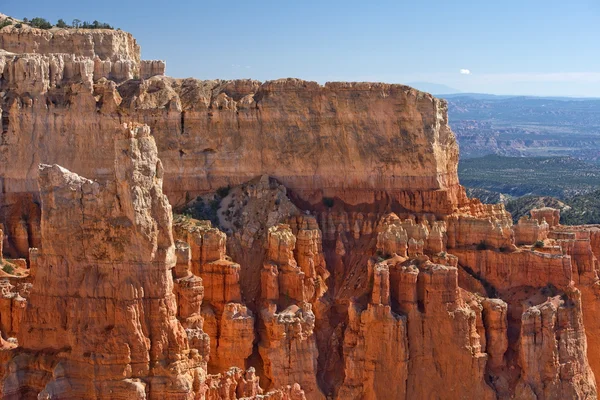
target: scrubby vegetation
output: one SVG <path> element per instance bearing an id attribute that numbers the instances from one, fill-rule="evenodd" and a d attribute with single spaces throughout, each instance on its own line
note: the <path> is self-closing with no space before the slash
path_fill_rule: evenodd
<path id="1" fill-rule="evenodd" d="M 485 157 L 461 160 L 459 164 L 459 177 L 462 184 L 467 187 L 496 192 L 513 197 L 519 197 L 528 195 L 549 196 L 564 199 L 577 195 L 588 193 L 600 188 L 600 165 L 589 163 L 570 157 L 507 157 L 491 155 Z"/>
<path id="2" fill-rule="evenodd" d="M 486 204 L 490 204 L 505 203 L 511 199 L 511 197 L 498 192 L 482 189 L 475 188 L 471 188 L 467 187 L 466 190 L 468 197 L 472 198 L 476 198 L 480 200 Z"/>
<path id="3" fill-rule="evenodd" d="M 570 205 L 570 209 L 566 210 L 561 213 L 561 223 L 568 225 L 593 224 L 600 224 L 600 190 L 598 190 L 587 194 L 574 197 L 566 200 L 566 203 Z"/>
<path id="4" fill-rule="evenodd" d="M 217 213 L 221 205 L 222 200 L 229 194 L 231 188 L 229 185 L 224 187 L 218 188 L 214 194 L 199 196 L 194 200 L 189 203 L 182 209 L 178 212 L 184 215 L 199 220 L 209 220 L 215 226 L 219 227 L 219 219 Z"/>
<path id="5" fill-rule="evenodd" d="M 50 22 L 43 18 L 39 17 L 36 17 L 31 19 L 28 23 L 31 26 L 35 28 L 44 29 L 49 29 L 53 27 L 53 26 Z M 25 23 L 25 18 L 24 21 Z"/>
<path id="6" fill-rule="evenodd" d="M 513 218 L 513 222 L 516 224 L 521 217 L 528 215 L 531 209 L 549 207 L 560 209 L 562 214 L 568 206 L 566 203 L 552 197 L 544 196 L 546 197 L 534 196 L 525 196 L 520 198 L 512 199 L 505 203 L 505 207 L 511 214 Z"/>
<path id="7" fill-rule="evenodd" d="M 5 28 L 3 27 L 9 26 L 13 24 L 13 22 L 12 20 L 7 18 L 6 20 L 0 21 L 0 29 Z"/>
<path id="8" fill-rule="evenodd" d="M 467 192 L 470 196 L 479 198 L 485 203 L 494 203 L 503 202 L 512 216 L 515 224 L 523 216 L 528 215 L 531 209 L 545 207 L 561 209 L 561 223 L 569 225 L 590 224 L 600 224 L 600 165 L 593 163 L 589 163 L 569 157 L 505 157 L 493 155 L 474 159 L 461 160 L 459 167 L 460 182 L 467 187 Z"/>
<path id="9" fill-rule="evenodd" d="M 563 201 L 550 197 L 527 196 L 511 200 L 505 204 L 507 209 L 512 215 L 513 220 L 516 224 L 522 216 L 529 215 L 529 211 L 534 208 L 549 207 L 561 209 L 561 224 L 567 225 L 600 224 L 600 189 L 593 192 L 568 198 Z"/>
<path id="10" fill-rule="evenodd" d="M 217 212 L 220 206 L 220 202 L 221 200 L 220 196 L 216 195 L 213 199 L 209 199 L 199 196 L 197 199 L 187 206 L 181 211 L 183 215 L 199 220 L 210 220 L 214 226 L 219 226 L 219 222 Z"/>
<path id="11" fill-rule="evenodd" d="M 20 28 L 24 25 L 28 25 L 35 28 L 48 30 L 54 27 L 61 28 L 96 29 L 115 29 L 110 24 L 94 20 L 93 22 L 83 21 L 78 19 L 74 19 L 71 24 L 67 24 L 63 19 L 59 19 L 56 24 L 53 24 L 44 18 L 36 17 L 31 19 L 25 18 L 20 22 L 19 22 L 14 25 L 16 28 Z M 10 18 L 7 18 L 0 23 L 0 29 L 6 26 L 12 25 L 15 21 Z"/>
<path id="12" fill-rule="evenodd" d="M 225 186 L 218 189 L 217 189 L 216 193 L 222 198 L 226 197 L 229 193 L 231 189 L 231 187 L 229 186 Z"/>
<path id="13" fill-rule="evenodd" d="M 82 22 L 78 20 L 74 20 L 72 25 L 70 27 L 74 28 L 89 29 L 114 29 L 111 25 L 94 20 L 92 23 L 85 21 Z"/>
<path id="14" fill-rule="evenodd" d="M 13 274 L 15 270 L 15 268 L 10 264 L 7 263 L 2 266 L 2 270 L 6 273 L 11 274 Z"/>

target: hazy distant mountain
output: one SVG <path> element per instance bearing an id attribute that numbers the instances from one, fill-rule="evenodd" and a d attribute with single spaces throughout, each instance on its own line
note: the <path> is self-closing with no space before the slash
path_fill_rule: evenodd
<path id="1" fill-rule="evenodd" d="M 514 97 L 497 96 L 465 93 L 461 95 L 441 95 L 437 96 L 447 100 L 449 123 L 459 142 L 461 158 L 478 157 L 488 154 L 495 154 L 507 156 L 569 156 L 588 161 L 600 162 L 600 99 L 547 98 L 518 96 Z"/>
<path id="2" fill-rule="evenodd" d="M 483 93 L 457 92 L 459 93 L 438 93 L 439 97 L 447 99 L 468 98 L 479 100 L 497 100 L 514 99 L 537 100 L 545 100 L 568 101 L 579 101 L 598 100 L 598 97 L 579 97 L 557 96 L 537 96 L 527 95 L 529 96 L 521 95 L 499 95 Z"/>
<path id="3" fill-rule="evenodd" d="M 481 93 L 466 93 L 458 92 L 456 93 L 439 93 L 440 97 L 447 99 L 463 98 L 467 98 L 479 100 L 497 100 L 517 98 L 532 98 L 532 97 L 513 95 L 500 95 Z"/>
<path id="4" fill-rule="evenodd" d="M 461 91 L 443 84 L 434 83 L 428 82 L 411 82 L 406 84 L 417 89 L 423 91 L 436 95 L 445 94 L 452 94 L 461 93 Z"/>

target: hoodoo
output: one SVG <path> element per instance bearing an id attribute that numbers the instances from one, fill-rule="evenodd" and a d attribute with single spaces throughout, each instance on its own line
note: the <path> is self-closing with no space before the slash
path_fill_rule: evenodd
<path id="1" fill-rule="evenodd" d="M 44 31 L 28 27 L 0 28 L 0 222 L 3 234 L 0 279 L 0 392 L 3 399 L 446 399 L 597 399 L 596 377 L 600 376 L 599 278 L 600 226 L 562 226 L 558 209 L 533 210 L 515 226 L 502 205 L 487 205 L 467 197 L 457 177 L 458 145 L 448 125 L 446 102 L 404 85 L 335 82 L 322 85 L 297 79 L 214 81 L 168 78 L 162 61 L 141 61 L 139 46 L 129 33 L 110 30 L 67 29 Z"/>

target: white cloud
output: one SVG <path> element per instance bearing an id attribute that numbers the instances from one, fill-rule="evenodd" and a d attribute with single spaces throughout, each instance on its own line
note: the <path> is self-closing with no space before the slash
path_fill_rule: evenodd
<path id="1" fill-rule="evenodd" d="M 466 75 L 470 75 L 471 73 L 472 72 L 468 69 L 460 69 L 460 74 Z"/>

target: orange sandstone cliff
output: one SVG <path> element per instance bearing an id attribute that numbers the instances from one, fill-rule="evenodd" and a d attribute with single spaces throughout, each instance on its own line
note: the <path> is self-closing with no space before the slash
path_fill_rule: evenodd
<path id="1" fill-rule="evenodd" d="M 181 80 L 165 77 L 163 61 L 143 61 L 133 36 L 121 31 L 52 30 L 6 27 L 0 30 L 0 219 L 3 241 L 0 277 L 0 394 L 5 399 L 432 399 L 532 399 L 597 398 L 596 376 L 600 376 L 599 226 L 562 227 L 557 209 L 534 210 L 516 225 L 501 205 L 485 205 L 467 198 L 457 178 L 458 145 L 448 126 L 446 102 L 406 86 L 375 83 L 317 83 L 291 79 L 266 82 Z M 171 206 L 210 221 L 172 213 Z"/>

